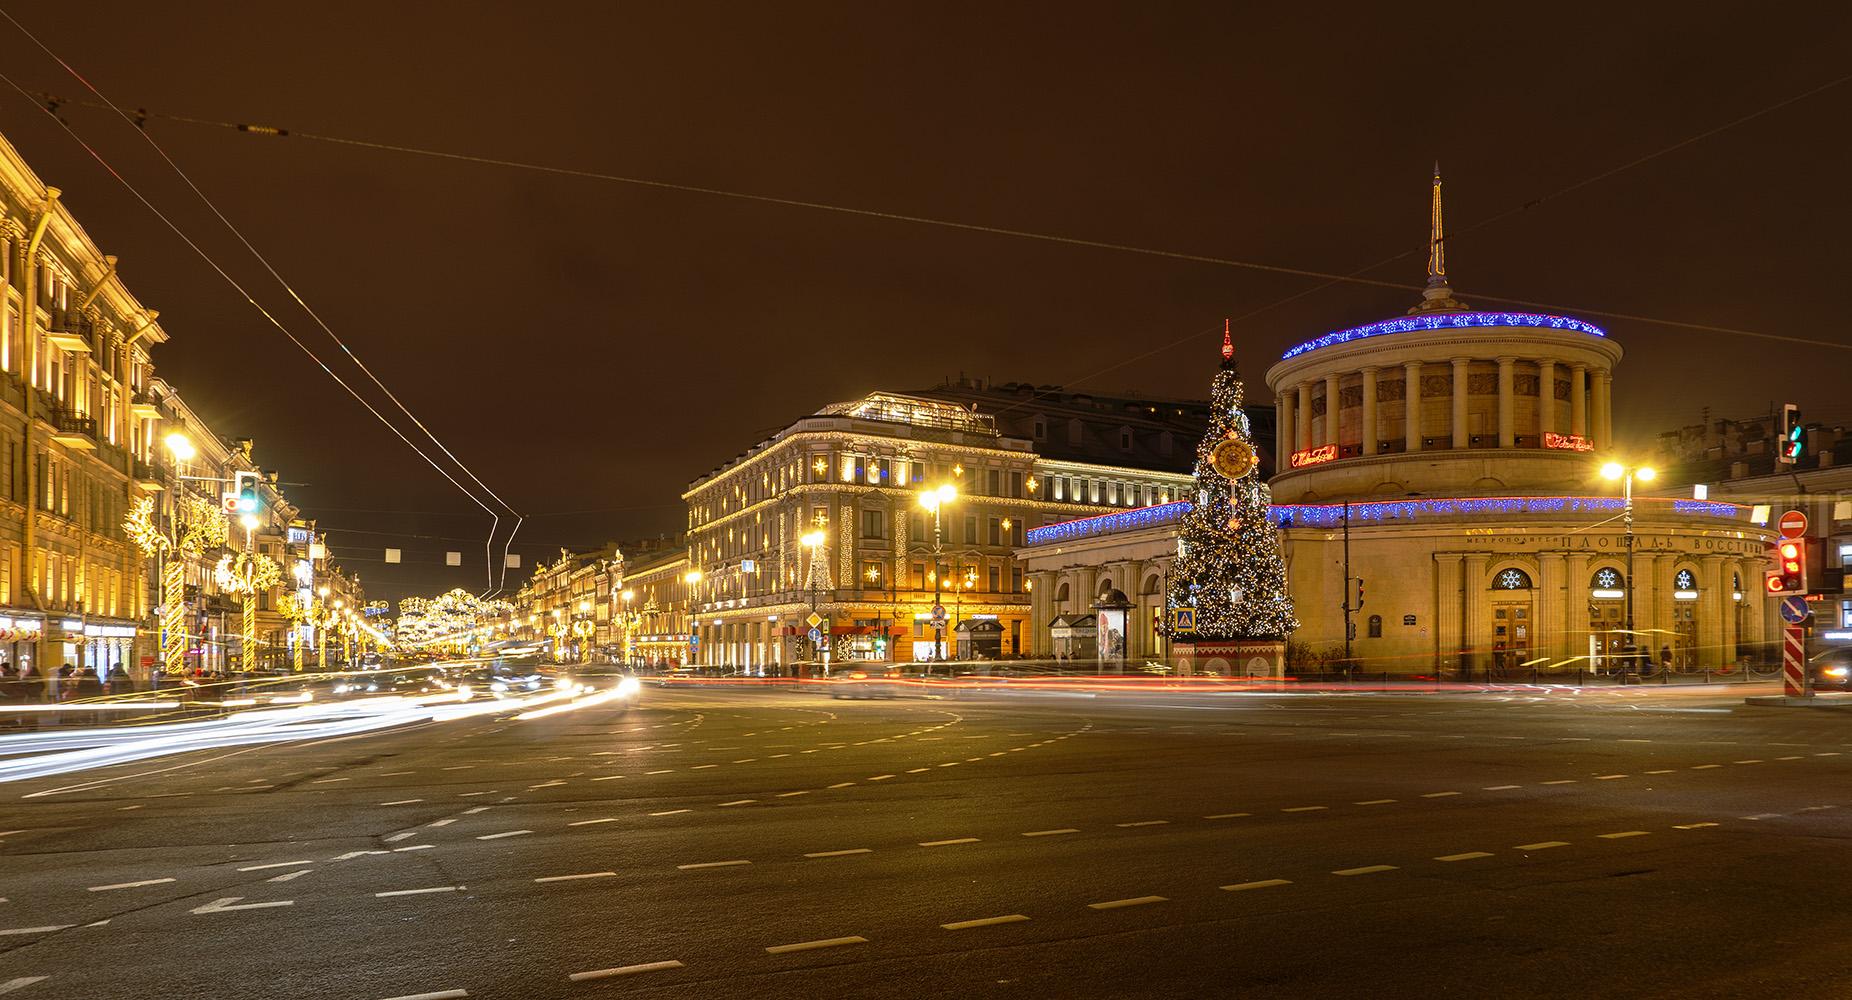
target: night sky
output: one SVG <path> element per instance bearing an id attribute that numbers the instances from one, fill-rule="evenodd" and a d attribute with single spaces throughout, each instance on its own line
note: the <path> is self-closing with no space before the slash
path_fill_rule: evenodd
<path id="1" fill-rule="evenodd" d="M 1263 374 L 1285 349 L 1323 333 L 1402 314 L 1423 282 L 1430 169 L 1442 161 L 1453 288 L 1469 305 L 1510 309 L 1484 296 L 1529 300 L 1604 326 L 1628 351 L 1616 377 L 1616 432 L 1643 449 L 1657 432 L 1797 401 L 1807 420 L 1851 424 L 1845 306 L 1852 81 L 1836 85 L 1632 167 L 1600 175 L 1845 77 L 1852 5 L 1788 4 L 1772 17 L 1739 3 L 1505 4 L 304 4 L 92 2 L 14 6 L 7 12 L 114 103 L 150 111 L 153 138 L 382 381 L 526 521 L 516 542 L 527 571 L 547 553 L 677 530 L 686 483 L 824 403 L 967 376 L 1204 399 L 1228 316 L 1251 401 L 1270 402 Z M 256 438 L 258 459 L 331 534 L 336 554 L 377 599 L 484 585 L 487 517 L 310 361 L 46 114 L 39 98 L 0 88 L 0 130 L 63 200 L 170 334 L 154 363 L 220 434 Z M 19 31 L 0 19 L 5 74 L 18 89 L 64 97 L 58 116 L 345 379 L 364 378 L 137 133 Z M 1409 289 L 1323 282 L 1264 270 L 186 123 L 163 115 L 234 123 L 1307 271 L 1365 276 Z M 1802 339 L 1811 345 L 1602 316 L 1597 311 Z M 384 546 L 404 548 L 406 565 L 383 565 Z M 444 568 L 444 549 L 464 551 L 464 568 Z"/>

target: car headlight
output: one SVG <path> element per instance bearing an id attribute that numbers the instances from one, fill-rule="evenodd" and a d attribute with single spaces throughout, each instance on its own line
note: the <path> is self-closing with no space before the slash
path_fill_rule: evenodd
<path id="1" fill-rule="evenodd" d="M 640 687 L 638 679 L 634 677 L 626 677 L 619 682 L 617 689 L 620 696 L 632 696 L 636 694 Z"/>
<path id="2" fill-rule="evenodd" d="M 499 681 L 490 683 L 490 691 L 499 693 L 507 691 L 508 687 L 506 683 Z"/>
<path id="3" fill-rule="evenodd" d="M 1838 678 L 1843 678 L 1848 676 L 1849 668 L 1845 666 L 1832 666 L 1824 669 L 1823 673 L 1827 676 Z"/>

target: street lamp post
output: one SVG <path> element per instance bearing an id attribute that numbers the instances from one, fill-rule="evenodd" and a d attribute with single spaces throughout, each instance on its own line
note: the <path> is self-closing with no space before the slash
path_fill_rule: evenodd
<path id="1" fill-rule="evenodd" d="M 694 611 L 695 597 L 695 585 L 704 577 L 700 570 L 693 570 L 684 575 L 687 592 L 689 638 L 688 645 L 688 665 L 692 667 L 698 645 L 698 633 Z"/>
<path id="2" fill-rule="evenodd" d="M 1628 665 L 1623 669 L 1639 673 L 1638 651 L 1635 635 L 1634 592 L 1634 548 L 1633 509 L 1631 487 L 1636 476 L 1643 481 L 1649 481 L 1655 476 L 1655 469 L 1642 466 L 1626 466 L 1617 462 L 1609 462 L 1600 470 L 1606 479 L 1622 479 L 1624 500 L 1623 515 L 1624 534 L 1627 557 L 1625 584 L 1625 628 L 1627 635 L 1623 653 Z"/>
<path id="3" fill-rule="evenodd" d="M 949 483 L 936 488 L 922 491 L 920 495 L 920 504 L 932 513 L 934 526 L 933 549 L 934 558 L 933 562 L 935 576 L 939 575 L 941 554 L 943 547 L 943 535 L 941 507 L 957 499 L 957 489 Z M 932 619 L 935 631 L 935 659 L 943 662 L 945 658 L 944 618 L 936 612 Z M 942 607 L 936 587 L 934 595 L 935 608 Z M 943 588 L 944 581 L 941 575 L 937 582 Z"/>

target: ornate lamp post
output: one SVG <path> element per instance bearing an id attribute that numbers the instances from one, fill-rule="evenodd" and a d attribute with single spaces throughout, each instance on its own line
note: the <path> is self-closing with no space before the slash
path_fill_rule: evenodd
<path id="1" fill-rule="evenodd" d="M 1611 461 L 1600 470 L 1606 479 L 1623 479 L 1624 506 L 1623 511 L 1624 536 L 1627 559 L 1625 586 L 1625 626 L 1627 637 L 1623 653 L 1627 662 L 1627 668 L 1639 672 L 1637 645 L 1635 639 L 1634 596 L 1634 549 L 1633 510 L 1631 487 L 1636 476 L 1643 481 L 1651 481 L 1656 471 L 1649 467 L 1625 465 Z"/>
<path id="2" fill-rule="evenodd" d="M 181 674 L 187 647 L 184 583 L 186 562 L 226 542 L 228 525 L 220 507 L 186 488 L 183 480 L 177 480 L 172 510 L 164 525 L 157 523 L 154 497 L 141 497 L 134 502 L 124 521 L 124 529 L 143 555 L 162 557 L 160 576 L 162 584 L 161 625 L 161 663 L 150 678 L 152 687 L 158 687 L 160 673 Z M 164 439 L 180 470 L 197 453 L 185 435 L 177 432 Z"/>
<path id="3" fill-rule="evenodd" d="M 945 484 L 936 488 L 922 491 L 920 495 L 920 504 L 932 513 L 934 528 L 933 540 L 934 572 L 937 584 L 942 588 L 948 585 L 939 563 L 943 547 L 943 535 L 941 507 L 957 499 L 957 490 L 952 484 Z M 935 590 L 934 600 L 935 610 L 932 620 L 935 631 L 935 659 L 945 661 L 945 622 L 941 612 L 942 606 L 939 596 Z"/>

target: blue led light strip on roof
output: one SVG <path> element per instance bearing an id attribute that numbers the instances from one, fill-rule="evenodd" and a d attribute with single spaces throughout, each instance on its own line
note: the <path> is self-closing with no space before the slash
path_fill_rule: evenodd
<path id="1" fill-rule="evenodd" d="M 1530 327 L 1571 330 L 1606 338 L 1606 332 L 1591 324 L 1570 318 L 1540 314 L 1476 312 L 1453 312 L 1428 314 L 1394 319 L 1328 334 L 1316 340 L 1302 344 L 1286 352 L 1282 357 L 1288 359 L 1318 348 L 1384 334 L 1452 328 L 1485 327 Z"/>
<path id="2" fill-rule="evenodd" d="M 1410 500 L 1350 503 L 1350 520 L 1360 522 L 1487 515 L 1585 513 L 1596 514 L 1617 512 L 1625 508 L 1622 497 L 1556 497 L 1507 497 Z M 1048 525 L 1026 531 L 1025 541 L 1030 546 L 1129 531 L 1179 521 L 1192 509 L 1188 501 L 1181 501 Z M 1297 526 L 1328 527 L 1343 523 L 1344 504 L 1327 505 L 1275 505 L 1269 508 L 1269 521 Z M 1658 498 L 1635 498 L 1636 507 L 1668 503 L 1676 514 L 1735 519 L 1744 508 L 1728 503 Z"/>

